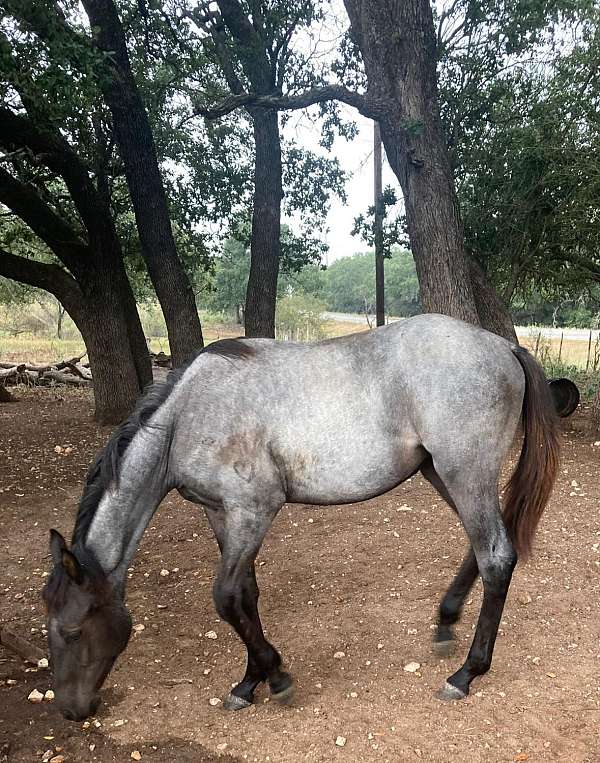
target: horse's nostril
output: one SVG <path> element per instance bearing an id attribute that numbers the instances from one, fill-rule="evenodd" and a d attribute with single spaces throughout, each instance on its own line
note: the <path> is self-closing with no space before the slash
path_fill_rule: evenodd
<path id="1" fill-rule="evenodd" d="M 64 718 L 71 721 L 75 721 L 76 719 L 75 714 L 69 710 L 63 710 L 62 714 Z"/>

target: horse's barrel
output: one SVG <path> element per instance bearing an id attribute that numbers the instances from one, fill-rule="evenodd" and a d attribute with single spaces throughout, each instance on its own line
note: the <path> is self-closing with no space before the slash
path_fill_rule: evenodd
<path id="1" fill-rule="evenodd" d="M 578 388 L 571 380 L 564 378 L 552 379 L 548 382 L 557 414 L 562 418 L 570 416 L 576 409 L 580 401 L 580 394 Z"/>

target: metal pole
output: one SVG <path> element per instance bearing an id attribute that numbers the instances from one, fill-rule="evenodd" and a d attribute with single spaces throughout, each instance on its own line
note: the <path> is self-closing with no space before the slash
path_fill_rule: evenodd
<path id="1" fill-rule="evenodd" d="M 376 289 L 376 325 L 382 327 L 385 323 L 384 265 L 383 238 L 383 215 L 382 192 L 382 141 L 378 122 L 374 122 L 374 204 L 375 208 L 374 229 L 375 259 Z"/>

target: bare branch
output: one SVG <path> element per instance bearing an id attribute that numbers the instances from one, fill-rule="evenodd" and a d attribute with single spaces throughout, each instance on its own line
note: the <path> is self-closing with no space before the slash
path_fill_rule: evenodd
<path id="1" fill-rule="evenodd" d="M 341 86 L 329 85 L 315 88 L 299 95 L 294 96 L 272 95 L 260 95 L 248 93 L 241 93 L 227 97 L 221 104 L 212 108 L 196 107 L 193 113 L 209 119 L 216 119 L 224 116 L 241 107 L 258 107 L 277 110 L 298 110 L 326 101 L 337 100 L 354 107 L 363 115 L 373 119 L 378 119 L 385 110 L 385 104 L 376 102 L 367 95 L 360 94 Z"/>

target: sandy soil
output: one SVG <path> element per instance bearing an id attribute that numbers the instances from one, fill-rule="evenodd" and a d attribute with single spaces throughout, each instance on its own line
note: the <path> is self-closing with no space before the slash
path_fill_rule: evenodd
<path id="1" fill-rule="evenodd" d="M 600 501 L 598 436 L 587 435 L 581 414 L 565 427 L 563 461 L 559 482 L 539 530 L 535 559 L 515 573 L 491 672 L 474 684 L 471 696 L 460 703 L 442 704 L 434 694 L 465 656 L 480 603 L 480 588 L 469 598 L 460 627 L 457 655 L 444 661 L 434 657 L 430 647 L 435 608 L 462 555 L 466 541 L 454 515 L 420 477 L 373 501 L 346 507 L 284 507 L 258 557 L 262 615 L 267 635 L 281 651 L 298 684 L 293 706 L 281 707 L 267 701 L 264 691 L 253 708 L 231 715 L 208 700 L 223 696 L 244 671 L 244 649 L 226 624 L 217 619 L 211 600 L 211 583 L 218 550 L 200 510 L 175 495 L 165 501 L 144 538 L 130 575 L 128 602 L 135 621 L 146 628 L 134 637 L 107 683 L 98 717 L 88 726 L 63 721 L 50 701 L 35 706 L 26 700 L 33 687 L 43 691 L 52 684 L 49 671 L 36 671 L 0 647 L 0 760 L 39 761 L 48 749 L 70 761 L 129 761 L 137 749 L 143 761 L 426 761 L 600 761 Z M 90 422 L 91 405 L 87 392 L 45 390 L 22 391 L 20 403 L 0 406 L 0 539 L 3 566 L 0 576 L 0 622 L 43 646 L 44 613 L 39 593 L 48 568 L 47 531 L 53 525 L 68 535 L 71 531 L 85 468 L 109 432 Z M 421 664 L 416 674 L 402 670 L 412 660 Z"/>

